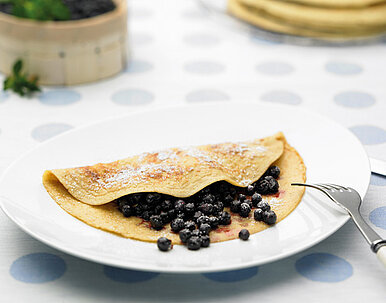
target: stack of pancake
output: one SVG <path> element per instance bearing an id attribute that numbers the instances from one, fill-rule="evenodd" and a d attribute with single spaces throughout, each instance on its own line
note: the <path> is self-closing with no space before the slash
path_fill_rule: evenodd
<path id="1" fill-rule="evenodd" d="M 266 30 L 287 34 L 312 37 L 327 38 L 344 38 L 349 39 L 369 36 L 373 36 L 386 33 L 386 0 L 228 0 L 228 10 L 232 15 Z"/>

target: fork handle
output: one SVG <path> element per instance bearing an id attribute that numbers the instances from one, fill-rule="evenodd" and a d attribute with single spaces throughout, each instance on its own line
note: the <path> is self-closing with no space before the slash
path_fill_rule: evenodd
<path id="1" fill-rule="evenodd" d="M 385 266 L 386 266 L 386 245 L 384 245 L 379 248 L 377 252 L 377 256 L 380 262 Z"/>
<path id="2" fill-rule="evenodd" d="M 366 222 L 361 215 L 358 208 L 358 211 L 349 210 L 350 215 L 357 227 L 371 247 L 372 251 L 377 254 L 378 259 L 386 266 L 386 240 L 383 240 Z"/>

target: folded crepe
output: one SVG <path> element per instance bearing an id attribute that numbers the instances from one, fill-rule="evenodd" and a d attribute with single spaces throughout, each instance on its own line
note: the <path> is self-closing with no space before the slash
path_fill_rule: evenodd
<path id="1" fill-rule="evenodd" d="M 214 144 L 183 148 L 172 148 L 158 152 L 146 153 L 109 163 L 101 163 L 91 166 L 63 169 L 47 170 L 43 176 L 43 184 L 54 201 L 68 213 L 91 226 L 125 237 L 155 243 L 159 237 L 165 236 L 172 240 L 174 244 L 181 244 L 178 235 L 172 232 L 169 224 L 159 231 L 151 229 L 149 223 L 137 217 L 124 218 L 114 200 L 129 194 L 143 192 L 156 192 L 182 198 L 191 196 L 203 188 L 218 181 L 226 181 L 236 186 L 244 187 L 258 180 L 272 164 L 279 166 L 281 173 L 279 181 L 279 195 L 263 197 L 277 214 L 277 222 L 283 219 L 298 205 L 304 192 L 303 187 L 291 187 L 290 182 L 305 182 L 305 165 L 296 150 L 288 144 L 282 132 L 272 136 L 247 142 Z M 251 234 L 269 227 L 264 223 L 255 221 L 252 217 L 242 218 L 238 215 L 232 214 L 232 224 L 211 232 L 211 242 L 218 242 L 236 238 L 241 228 L 248 228 Z"/>
<path id="2" fill-rule="evenodd" d="M 270 31 L 303 36 L 326 38 L 352 39 L 353 38 L 377 35 L 386 32 L 386 1 L 379 1 L 375 4 L 362 7 L 358 7 L 359 3 L 353 2 L 356 5 L 348 6 L 343 6 L 334 7 L 325 5 L 317 6 L 310 0 L 283 1 L 279 0 L 228 0 L 228 11 L 233 15 L 252 24 Z"/>

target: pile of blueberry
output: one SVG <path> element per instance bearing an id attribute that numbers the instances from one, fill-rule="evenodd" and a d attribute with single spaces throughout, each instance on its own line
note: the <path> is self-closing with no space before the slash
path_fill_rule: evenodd
<path id="1" fill-rule="evenodd" d="M 73 20 L 83 19 L 92 17 L 106 13 L 113 10 L 117 7 L 112 0 L 62 0 L 63 4 L 67 6 L 69 10 L 71 15 L 70 19 Z M 13 14 L 13 6 L 12 2 L 6 2 L 2 4 L 0 0 L 0 11 L 9 14 Z"/>
<path id="2" fill-rule="evenodd" d="M 75 20 L 93 17 L 99 15 L 106 13 L 115 9 L 116 6 L 112 0 L 61 0 L 69 9 L 71 14 L 71 20 Z"/>
<path id="3" fill-rule="evenodd" d="M 255 220 L 264 222 L 271 225 L 276 223 L 276 213 L 270 209 L 270 205 L 262 200 L 261 195 L 276 194 L 279 188 L 277 180 L 281 170 L 276 166 L 271 166 L 258 181 L 246 187 L 236 187 L 224 181 L 217 182 L 203 189 L 191 196 L 183 199 L 157 193 L 137 193 L 124 196 L 116 200 L 119 209 L 125 217 L 135 216 L 150 222 L 151 227 L 156 230 L 161 230 L 165 225 L 170 223 L 172 231 L 179 234 L 180 240 L 191 250 L 197 250 L 203 247 L 208 247 L 210 243 L 209 232 L 217 228 L 221 225 L 229 225 L 231 221 L 231 214 L 223 208 L 228 207 L 232 213 L 237 213 L 242 217 L 248 217 L 254 207 L 253 215 Z M 172 248 L 171 240 L 161 236 L 157 243 L 159 250 L 166 251 Z M 247 240 L 249 236 L 245 231 L 239 235 L 241 239 Z"/>

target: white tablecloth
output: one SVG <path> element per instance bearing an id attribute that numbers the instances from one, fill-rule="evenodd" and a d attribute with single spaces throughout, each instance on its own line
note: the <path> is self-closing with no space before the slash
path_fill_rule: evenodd
<path id="1" fill-rule="evenodd" d="M 304 47 L 271 42 L 215 24 L 193 1 L 166 0 L 162 1 L 130 1 L 129 31 L 131 39 L 132 61 L 127 70 L 118 76 L 98 83 L 67 88 L 44 88 L 44 92 L 35 98 L 23 99 L 11 94 L 0 94 L 0 173 L 22 153 L 56 134 L 104 118 L 145 109 L 181 104 L 188 106 L 203 102 L 216 102 L 220 107 L 223 102 L 284 103 L 307 108 L 325 114 L 353 131 L 363 143 L 369 155 L 386 161 L 386 91 L 385 86 L 386 44 L 358 47 Z M 386 272 L 351 222 L 323 242 L 301 253 L 274 263 L 239 271 L 202 275 L 181 275 L 146 273 L 117 269 L 81 260 L 44 245 L 22 231 L 0 211 L 0 302 L 219 302 L 343 302 L 386 302 Z M 363 216 L 380 235 L 386 238 L 386 178 L 374 175 L 362 209 Z"/>

